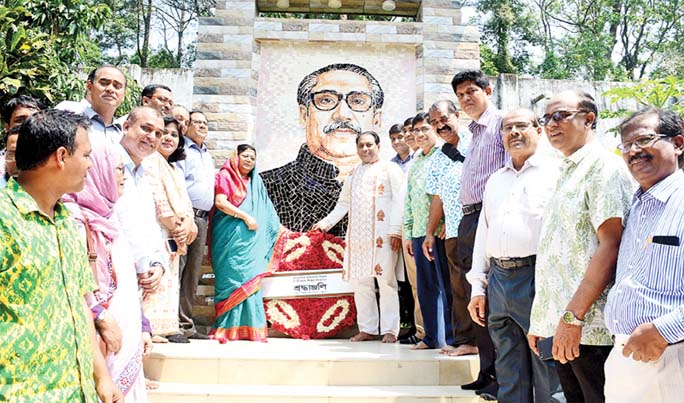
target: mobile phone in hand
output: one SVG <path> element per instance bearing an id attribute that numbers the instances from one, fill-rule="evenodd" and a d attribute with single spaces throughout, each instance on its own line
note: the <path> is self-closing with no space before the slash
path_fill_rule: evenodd
<path id="1" fill-rule="evenodd" d="M 174 253 L 178 251 L 178 246 L 175 240 L 173 239 L 167 239 L 167 241 L 168 247 L 170 252 Z"/>
<path id="2" fill-rule="evenodd" d="M 548 338 L 539 339 L 537 343 L 537 349 L 539 353 L 539 357 L 544 361 L 553 360 L 552 347 L 553 349 L 553 337 L 546 337 Z"/>

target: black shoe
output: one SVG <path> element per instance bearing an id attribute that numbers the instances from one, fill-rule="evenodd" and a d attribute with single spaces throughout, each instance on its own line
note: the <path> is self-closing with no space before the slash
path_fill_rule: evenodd
<path id="1" fill-rule="evenodd" d="M 462 385 L 461 388 L 463 390 L 479 390 L 483 389 L 493 382 L 495 383 L 494 379 L 490 376 L 480 373 L 477 380 L 468 384 Z"/>
<path id="2" fill-rule="evenodd" d="M 190 342 L 187 337 L 181 334 L 176 334 L 168 336 L 165 338 L 171 343 L 190 343 Z"/>
<path id="3" fill-rule="evenodd" d="M 186 337 L 189 339 L 198 340 L 209 340 L 209 336 L 203 334 L 198 332 L 196 332 L 190 336 Z"/>
<path id="4" fill-rule="evenodd" d="M 499 385 L 496 381 L 492 381 L 489 385 L 481 389 L 476 391 L 476 394 L 480 396 L 483 400 L 488 401 L 496 401 L 497 399 L 498 389 Z"/>
<path id="5" fill-rule="evenodd" d="M 408 344 L 413 345 L 418 343 L 422 340 L 415 335 L 417 334 L 411 334 L 410 336 L 399 338 L 399 340 L 398 340 L 400 344 Z"/>

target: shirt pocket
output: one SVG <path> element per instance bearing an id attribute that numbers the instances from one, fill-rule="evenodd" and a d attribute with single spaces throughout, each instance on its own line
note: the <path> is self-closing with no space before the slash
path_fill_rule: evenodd
<path id="1" fill-rule="evenodd" d="M 647 246 L 646 252 L 642 257 L 642 262 L 647 268 L 646 272 L 640 273 L 643 281 L 650 288 L 661 291 L 676 292 L 680 292 L 684 286 L 684 246 L 663 245 L 650 242 Z"/>

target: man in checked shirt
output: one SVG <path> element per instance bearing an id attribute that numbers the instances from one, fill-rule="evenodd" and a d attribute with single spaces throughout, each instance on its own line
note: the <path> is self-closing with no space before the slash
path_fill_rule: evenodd
<path id="1" fill-rule="evenodd" d="M 684 174 L 681 170 L 684 150 L 684 120 L 670 110 L 646 109 L 633 114 L 618 127 L 622 143 L 618 146 L 631 173 L 640 186 L 635 195 L 624 230 L 619 251 L 615 285 L 610 291 L 605 309 L 606 324 L 615 341 L 615 345 L 605 364 L 605 394 L 607 402 L 674 402 L 682 400 L 681 393 L 684 381 L 684 283 Z"/>

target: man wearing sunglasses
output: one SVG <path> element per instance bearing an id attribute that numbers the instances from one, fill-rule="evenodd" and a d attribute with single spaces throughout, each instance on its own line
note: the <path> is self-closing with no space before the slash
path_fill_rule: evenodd
<path id="1" fill-rule="evenodd" d="M 261 173 L 265 186 L 283 225 L 293 231 L 306 231 L 332 211 L 339 197 L 343 180 L 360 160 L 357 153 L 356 138 L 362 132 L 379 130 L 381 123 L 381 110 L 384 99 L 383 91 L 376 79 L 364 68 L 351 64 L 333 64 L 324 67 L 306 76 L 299 85 L 297 95 L 300 121 L 306 130 L 306 143 L 301 147 L 296 160 L 280 167 Z M 347 221 L 346 217 L 327 232 L 342 237 L 346 232 Z"/>
<path id="2" fill-rule="evenodd" d="M 541 338 L 554 337 L 552 351 L 561 385 L 568 402 L 604 402 L 604 363 L 612 347 L 612 341 L 603 318 L 603 313 L 609 284 L 615 272 L 615 265 L 623 228 L 622 223 L 629 209 L 633 188 L 633 184 L 624 165 L 618 158 L 595 139 L 594 133 L 598 112 L 593 96 L 581 91 L 565 91 L 551 98 L 541 120 L 551 145 L 565 156 L 557 186 L 544 212 L 536 262 L 535 285 L 536 292 L 532 308 L 528 340 L 532 349 L 537 352 L 537 343 Z"/>
<path id="3" fill-rule="evenodd" d="M 681 401 L 681 387 L 684 382 L 684 307 L 684 215 L 684 175 L 680 169 L 684 158 L 684 121 L 673 110 L 647 109 L 631 115 L 618 128 L 622 142 L 619 146 L 624 161 L 640 187 L 636 193 L 626 222 L 618 257 L 615 284 L 609 293 L 605 311 L 606 323 L 616 343 L 605 365 L 606 382 L 605 393 L 607 402 L 670 402 Z"/>

